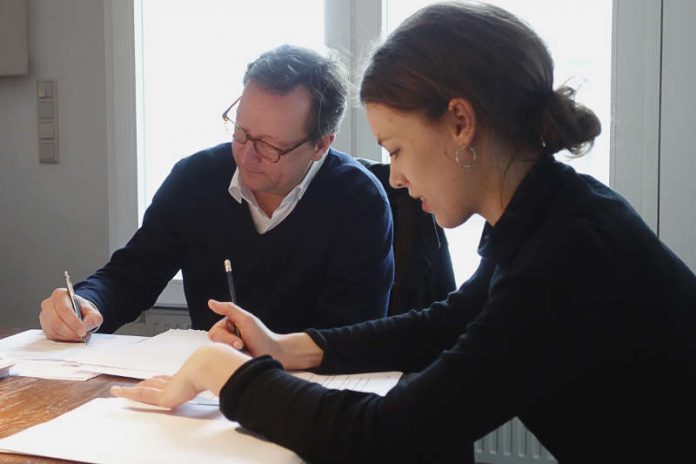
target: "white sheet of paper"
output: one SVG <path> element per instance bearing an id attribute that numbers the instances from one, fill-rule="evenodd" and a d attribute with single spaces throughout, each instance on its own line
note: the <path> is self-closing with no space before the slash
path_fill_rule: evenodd
<path id="1" fill-rule="evenodd" d="M 340 390 L 347 389 L 369 393 L 374 393 L 383 396 L 397 384 L 399 379 L 403 375 L 402 372 L 393 371 L 387 372 L 335 375 L 322 375 L 305 372 L 291 372 L 291 374 L 308 381 L 317 383 L 327 388 Z M 219 398 L 211 392 L 207 391 L 201 393 L 189 402 L 195 404 L 219 406 Z"/>
<path id="2" fill-rule="evenodd" d="M 243 430 L 238 423 L 227 420 L 216 407 L 187 404 L 172 411 L 143 407 L 119 398 L 99 398 L 91 401 L 57 418 L 0 440 L 0 449 L 8 452 L 101 464 L 165 462 L 169 464 L 185 464 L 201 462 L 252 463 L 302 463 L 301 458 L 291 451 Z"/>
<path id="3" fill-rule="evenodd" d="M 86 381 L 99 375 L 98 373 L 86 371 L 78 365 L 69 362 L 22 359 L 16 362 L 10 369 L 9 375 L 41 378 L 46 379 L 50 379 L 80 381 Z"/>
<path id="4" fill-rule="evenodd" d="M 146 337 L 105 334 L 92 334 L 88 345 L 81 342 L 61 342 L 50 340 L 46 337 L 42 330 L 32 329 L 5 338 L 0 340 L 0 355 L 17 359 L 48 359 L 62 361 L 72 360 L 81 354 L 107 348 L 117 351 L 123 347 L 144 340 Z"/>
<path id="5" fill-rule="evenodd" d="M 148 378 L 157 374 L 173 375 L 190 355 L 199 347 L 212 344 L 205 331 L 171 329 L 158 335 L 144 339 L 138 343 L 114 349 L 109 349 L 84 351 L 74 355 L 72 359 L 82 364 L 85 369 L 116 375 L 122 375 L 135 378 Z"/>
<path id="6" fill-rule="evenodd" d="M 399 382 L 402 372 L 393 371 L 391 372 L 385 372 L 354 374 L 330 375 L 320 375 L 308 372 L 293 372 L 292 374 L 302 379 L 317 383 L 327 388 L 340 390 L 347 389 L 370 393 L 375 393 L 383 396 Z"/>
<path id="7" fill-rule="evenodd" d="M 4 377 L 10 374 L 10 370 L 15 363 L 14 360 L 4 359 L 0 359 L 0 378 Z"/>

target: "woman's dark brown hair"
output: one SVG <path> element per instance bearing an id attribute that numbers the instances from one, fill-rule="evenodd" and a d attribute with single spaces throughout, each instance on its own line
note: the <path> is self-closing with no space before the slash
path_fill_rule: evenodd
<path id="1" fill-rule="evenodd" d="M 449 100 L 458 96 L 472 103 L 479 124 L 523 149 L 537 150 L 548 156 L 565 149 L 578 156 L 590 149 L 594 139 L 601 131 L 600 123 L 594 112 L 575 102 L 573 89 L 564 86 L 553 91 L 553 61 L 544 43 L 529 26 L 505 10 L 488 4 L 469 2 L 438 3 L 422 9 L 403 22 L 374 53 L 364 74 L 360 95 L 362 103 L 380 103 L 398 110 L 420 112 L 433 121 L 447 112 Z"/>

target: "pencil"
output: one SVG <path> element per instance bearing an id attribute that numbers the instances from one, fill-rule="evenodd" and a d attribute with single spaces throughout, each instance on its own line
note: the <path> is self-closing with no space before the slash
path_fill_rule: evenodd
<path id="1" fill-rule="evenodd" d="M 231 263 L 229 259 L 225 259 L 224 263 L 227 280 L 228 288 L 231 302 L 236 304 L 236 296 L 235 289 L 232 272 Z M 237 336 L 241 338 L 240 332 L 237 326 L 231 321 L 227 318 L 227 328 Z"/>

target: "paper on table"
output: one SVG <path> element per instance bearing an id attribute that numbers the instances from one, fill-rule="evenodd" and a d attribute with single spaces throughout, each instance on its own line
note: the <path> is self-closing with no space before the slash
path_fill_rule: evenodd
<path id="1" fill-rule="evenodd" d="M 166 462 L 171 464 L 201 462 L 258 463 L 302 463 L 301 458 L 291 451 L 261 438 L 241 428 L 238 423 L 229 421 L 215 407 L 186 404 L 172 411 L 165 411 L 144 407 L 133 407 L 131 402 L 118 398 L 102 398 L 93 400 L 57 418 L 0 440 L 0 449 L 8 452 L 101 464 Z M 114 447 L 114 437 L 128 446 Z"/>
<path id="2" fill-rule="evenodd" d="M 17 362 L 10 371 L 10 375 L 35 377 L 49 379 L 56 379 L 82 381 L 95 377 L 100 372 L 90 372 L 71 360 L 83 353 L 89 353 L 102 350 L 117 350 L 127 345 L 137 343 L 146 337 L 102 334 L 92 334 L 89 345 L 77 342 L 62 342 L 49 340 L 41 330 L 31 329 L 0 340 L 0 355 L 13 359 Z"/>
<path id="3" fill-rule="evenodd" d="M 327 388 L 340 390 L 347 389 L 369 393 L 374 393 L 383 396 L 397 384 L 402 374 L 401 372 L 392 371 L 387 372 L 334 375 L 321 375 L 308 372 L 291 372 L 291 374 L 299 378 L 312 382 L 317 383 Z M 207 391 L 201 393 L 189 402 L 194 404 L 215 405 L 219 405 L 219 398 L 211 392 Z"/>
<path id="4" fill-rule="evenodd" d="M 9 375 L 62 380 L 85 381 L 95 377 L 100 374 L 93 372 L 86 371 L 80 366 L 69 362 L 57 361 L 33 360 L 26 359 L 17 361 L 10 369 Z"/>
<path id="5" fill-rule="evenodd" d="M 111 349 L 83 351 L 74 355 L 72 359 L 82 364 L 85 369 L 94 370 L 98 372 L 137 378 L 148 378 L 154 375 L 173 375 L 197 348 L 214 343 L 209 340 L 205 331 L 171 329 L 163 333 L 145 339 L 138 343 L 122 347 L 116 350 Z"/>
<path id="6" fill-rule="evenodd" d="M 402 374 L 401 372 L 391 371 L 393 372 L 383 372 L 354 374 L 332 375 L 320 375 L 308 372 L 293 372 L 292 374 L 302 379 L 317 383 L 327 388 L 340 390 L 347 389 L 358 391 L 378 394 L 383 396 L 397 384 Z"/>
<path id="7" fill-rule="evenodd" d="M 46 337 L 42 330 L 32 329 L 4 338 L 0 340 L 0 353 L 5 357 L 11 357 L 17 359 L 28 359 L 57 360 L 62 361 L 71 360 L 83 353 L 109 348 L 121 347 L 132 344 L 145 339 L 145 337 L 104 334 L 92 334 L 89 344 L 78 342 L 62 342 L 50 340 Z"/>
<path id="8" fill-rule="evenodd" d="M 0 378 L 4 377 L 8 375 L 12 366 L 13 366 L 14 362 L 13 360 L 1 359 L 0 360 Z"/>

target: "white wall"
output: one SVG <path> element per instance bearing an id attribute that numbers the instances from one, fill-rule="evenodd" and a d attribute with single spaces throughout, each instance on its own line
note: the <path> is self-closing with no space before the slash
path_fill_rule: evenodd
<path id="1" fill-rule="evenodd" d="M 665 26 L 663 34 L 662 75 L 662 112 L 660 138 L 660 168 L 659 233 L 662 240 L 696 272 L 696 182 L 694 178 L 696 171 L 696 95 L 693 81 L 696 74 L 696 55 L 693 48 L 696 43 L 696 30 L 692 22 L 696 15 L 696 2 L 685 0 L 665 0 L 663 18 Z"/>
<path id="2" fill-rule="evenodd" d="M 29 74 L 22 77 L 0 78 L 0 302 L 0 327 L 38 327 L 39 302 L 53 287 L 62 286 L 62 271 L 67 268 L 76 280 L 81 280 L 108 258 L 108 219 L 106 134 L 104 8 L 103 1 L 85 0 L 28 0 Z M 60 163 L 56 165 L 39 164 L 36 113 L 36 78 L 58 78 L 58 92 Z"/>

